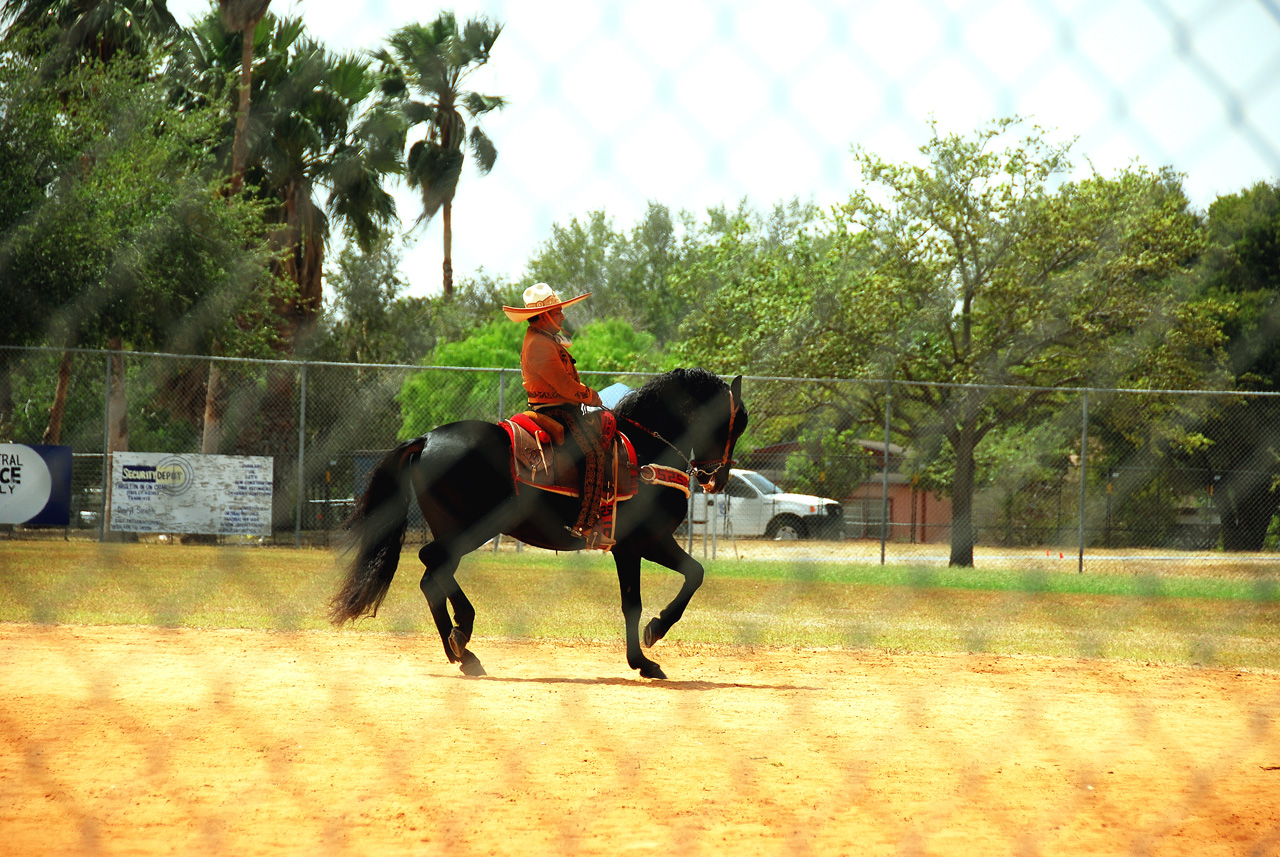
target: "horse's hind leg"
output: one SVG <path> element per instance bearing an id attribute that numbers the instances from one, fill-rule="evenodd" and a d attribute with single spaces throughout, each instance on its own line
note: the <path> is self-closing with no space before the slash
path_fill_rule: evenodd
<path id="1" fill-rule="evenodd" d="M 426 569 L 420 584 L 443 644 L 446 656 L 450 662 L 460 663 L 461 671 L 467 675 L 485 675 L 486 671 L 477 657 L 466 647 L 474 630 L 475 610 L 457 583 L 455 576 L 458 560 L 441 541 L 434 541 L 421 548 L 419 555 Z M 448 608 L 453 605 L 454 615 L 451 621 Z"/>

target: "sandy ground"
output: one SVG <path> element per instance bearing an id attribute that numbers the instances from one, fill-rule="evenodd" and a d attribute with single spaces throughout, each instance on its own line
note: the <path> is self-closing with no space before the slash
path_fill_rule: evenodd
<path id="1" fill-rule="evenodd" d="M 473 643 L 492 675 L 468 680 L 442 661 L 437 644 L 412 635 L 171 630 L 0 624 L 0 854 L 179 854 L 578 855 L 663 854 L 928 855 L 1280 855 L 1280 674 L 1064 659 L 694 646 L 665 642 L 654 651 L 672 680 L 640 681 L 626 668 L 620 644 L 480 639 Z"/>

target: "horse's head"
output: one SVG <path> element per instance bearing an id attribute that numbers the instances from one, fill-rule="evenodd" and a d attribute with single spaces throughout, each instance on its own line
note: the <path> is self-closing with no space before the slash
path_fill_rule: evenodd
<path id="1" fill-rule="evenodd" d="M 690 461 L 692 474 L 706 493 L 717 493 L 723 490 L 729 481 L 731 467 L 736 463 L 732 458 L 734 446 L 747 426 L 748 416 L 741 394 L 742 375 L 734 378 L 729 388 L 729 396 L 726 408 L 723 398 L 717 397 L 719 404 L 714 400 L 705 403 L 700 407 L 701 415 L 709 424 L 710 441 L 706 450 L 695 450 L 695 457 Z"/>
<path id="2" fill-rule="evenodd" d="M 622 420 L 639 429 L 659 445 L 650 450 L 654 461 L 669 466 L 687 465 L 692 476 L 711 494 L 723 490 L 729 479 L 734 445 L 747 426 L 747 410 L 741 396 L 741 376 L 736 377 L 728 387 L 715 374 L 700 368 L 674 370 L 650 381 L 641 388 L 629 394 L 616 406 L 615 411 Z"/>

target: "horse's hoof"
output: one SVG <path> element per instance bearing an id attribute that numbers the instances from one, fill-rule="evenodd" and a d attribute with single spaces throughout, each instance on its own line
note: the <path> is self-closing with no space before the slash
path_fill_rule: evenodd
<path id="1" fill-rule="evenodd" d="M 456 658 L 461 659 L 465 661 L 464 654 L 466 650 L 466 646 L 470 638 L 463 630 L 456 626 L 452 628 L 448 641 L 448 646 Z"/>
<path id="2" fill-rule="evenodd" d="M 460 668 L 463 674 L 469 676 L 484 676 L 488 674 L 477 657 L 472 653 L 464 649 L 461 658 L 461 663 Z"/>
<path id="3" fill-rule="evenodd" d="M 643 634 L 643 645 L 647 648 L 651 647 L 663 638 L 664 634 L 660 630 L 659 620 L 655 617 L 645 626 Z"/>
<path id="4" fill-rule="evenodd" d="M 665 673 L 657 663 L 650 662 L 641 666 L 639 670 L 641 676 L 646 678 L 667 680 Z"/>

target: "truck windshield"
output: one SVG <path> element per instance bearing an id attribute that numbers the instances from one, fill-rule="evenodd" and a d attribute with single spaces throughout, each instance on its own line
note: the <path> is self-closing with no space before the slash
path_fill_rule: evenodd
<path id="1" fill-rule="evenodd" d="M 757 472 L 751 471 L 742 471 L 739 475 L 752 484 L 760 491 L 766 495 L 783 493 L 779 487 Z"/>

